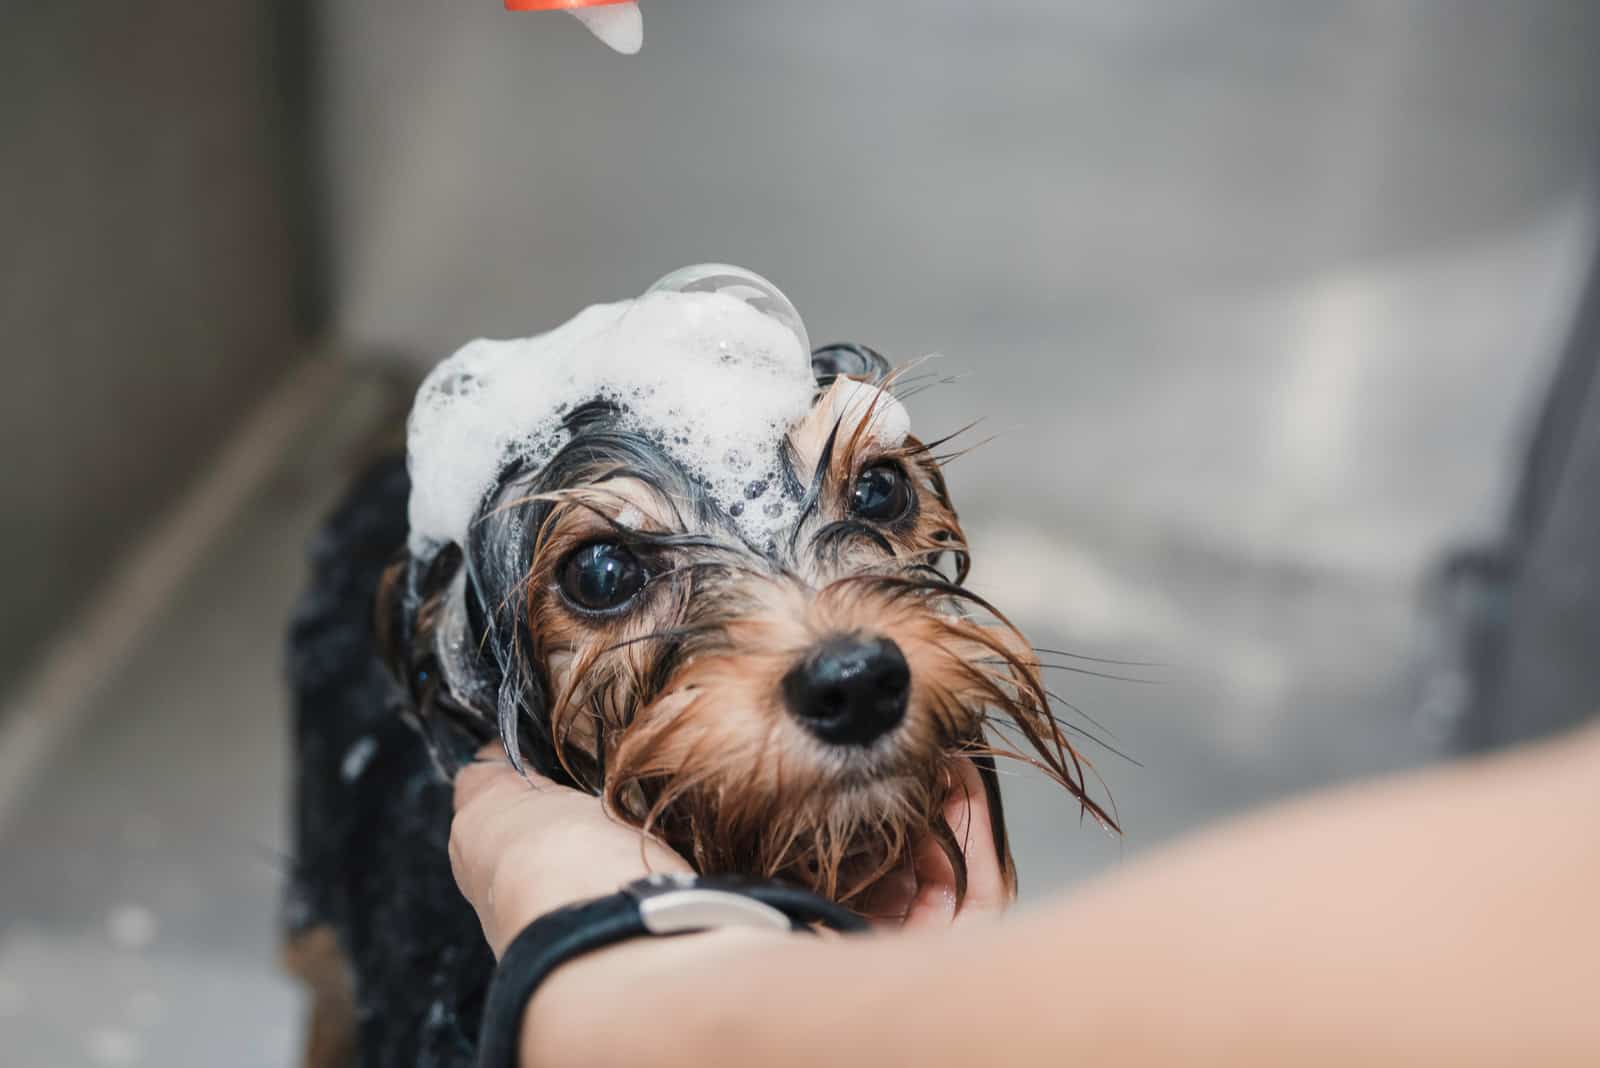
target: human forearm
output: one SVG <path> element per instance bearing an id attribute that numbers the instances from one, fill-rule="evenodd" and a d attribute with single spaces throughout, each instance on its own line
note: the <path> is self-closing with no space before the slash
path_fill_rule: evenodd
<path id="1" fill-rule="evenodd" d="M 1188 1063 L 1420 1063 L 1474 1064 L 1600 1062 L 1600 1026 L 1594 1000 L 1600 977 L 1600 734 L 1592 730 L 1552 746 L 1323 795 L 1200 837 L 1096 886 L 1061 908 L 1049 951 L 1064 961 L 1076 944 L 1080 968 L 1106 990 L 1125 993 L 1096 1002 L 1120 1027 L 1124 1060 L 1180 1056 Z"/>
<path id="2" fill-rule="evenodd" d="M 568 966 L 532 1004 L 528 1063 L 547 1066 L 611 1063 L 920 1064 L 1057 1064 L 1064 1056 L 1113 1062 L 1330 1063 L 1349 1061 L 1500 1063 L 1529 1056 L 1556 1063 L 1600 1054 L 1600 1024 L 1589 1000 L 1600 986 L 1599 849 L 1591 823 L 1600 809 L 1600 734 L 1592 733 L 1563 747 L 1334 793 L 1205 835 L 1004 925 L 937 936 L 886 936 L 848 945 L 698 935 L 673 944 L 633 945 Z"/>
<path id="3" fill-rule="evenodd" d="M 938 986 L 963 991 L 958 976 L 933 977 L 927 968 L 951 965 L 957 947 L 982 953 L 995 929 L 975 924 L 962 934 L 881 935 L 835 941 L 734 931 L 628 943 L 565 965 L 533 1000 L 524 1027 L 524 1064 L 549 1068 L 623 1064 L 702 1068 L 706 1063 L 755 1064 L 780 1068 L 791 1065 L 901 1063 L 912 1055 L 925 1064 L 967 1064 L 945 1040 L 919 1030 L 928 1023 L 920 1001 Z"/>

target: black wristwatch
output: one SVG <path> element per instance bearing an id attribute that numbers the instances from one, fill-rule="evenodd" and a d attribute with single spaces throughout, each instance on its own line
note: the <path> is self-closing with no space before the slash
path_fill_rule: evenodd
<path id="1" fill-rule="evenodd" d="M 657 875 L 631 883 L 615 894 L 556 910 L 534 921 L 505 948 L 487 994 L 480 1030 L 478 1068 L 517 1068 L 522 1020 L 529 1002 L 540 983 L 561 964 L 587 953 L 634 937 L 674 935 L 723 928 L 747 928 L 809 932 L 819 925 L 846 932 L 862 931 L 869 925 L 855 912 L 794 887 L 729 878 L 705 878 L 688 875 Z"/>

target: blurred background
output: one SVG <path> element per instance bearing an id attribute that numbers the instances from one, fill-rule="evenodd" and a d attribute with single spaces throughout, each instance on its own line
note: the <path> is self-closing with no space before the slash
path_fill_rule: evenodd
<path id="1" fill-rule="evenodd" d="M 1045 646 L 1136 662 L 1139 683 L 1064 674 L 1054 684 L 1126 758 L 1085 742 L 1128 833 L 1108 839 L 1040 781 L 1007 781 L 1025 896 L 1034 900 L 1198 825 L 1287 794 L 1559 728 L 1593 699 L 1593 574 L 1583 478 L 1560 461 L 1595 424 L 1588 369 L 1600 347 L 1595 166 L 1600 159 L 1600 6 L 1584 0 L 1261 0 L 921 0 L 646 3 L 643 53 L 616 56 L 562 15 L 507 15 L 495 0 L 223 0 L 105 5 L 23 2 L 0 7 L 0 316 L 8 346 L 0 434 L 0 555 L 8 562 L 0 676 L 0 1048 L 14 1065 L 288 1065 L 300 1038 L 299 994 L 274 965 L 289 776 L 281 646 L 309 532 L 359 466 L 396 442 L 415 376 L 470 337 L 531 334 L 690 262 L 731 261 L 767 274 L 797 303 L 815 340 L 858 339 L 899 360 L 936 352 L 955 382 L 917 397 L 912 412 L 925 436 L 983 417 L 986 443 L 949 472 L 975 551 L 974 581 Z"/>

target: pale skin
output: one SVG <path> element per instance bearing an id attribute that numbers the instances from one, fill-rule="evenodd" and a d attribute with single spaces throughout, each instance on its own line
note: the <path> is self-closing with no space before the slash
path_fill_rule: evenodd
<path id="1" fill-rule="evenodd" d="M 1592 727 L 1551 744 L 1312 797 L 1182 841 L 1061 898 L 995 921 L 1006 900 L 981 808 L 964 828 L 974 890 L 955 914 L 938 864 L 928 857 L 906 931 L 835 941 L 727 932 L 633 942 L 558 969 L 530 1004 L 522 1062 L 532 1066 L 761 1064 L 790 1065 L 1328 1064 L 1600 1064 L 1600 729 Z M 450 849 L 457 877 L 496 952 L 538 915 L 564 904 L 604 894 L 650 870 L 687 870 L 681 858 L 608 818 L 595 799 L 486 761 L 461 774 Z"/>

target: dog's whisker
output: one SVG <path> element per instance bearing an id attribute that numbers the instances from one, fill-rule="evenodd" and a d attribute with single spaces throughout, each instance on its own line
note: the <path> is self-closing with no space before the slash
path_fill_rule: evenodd
<path id="1" fill-rule="evenodd" d="M 937 381 L 941 376 L 939 372 L 933 371 L 925 371 L 915 374 L 908 374 L 899 379 L 890 387 L 880 387 L 888 388 L 898 396 L 900 389 Z"/>
<path id="2" fill-rule="evenodd" d="M 1170 665 L 1160 662 L 1115 659 L 1091 656 L 1038 646 L 1029 645 L 1033 651 L 1044 655 L 1065 657 L 1071 659 L 1114 666 L 1164 668 Z"/>
<path id="3" fill-rule="evenodd" d="M 1088 722 L 1108 737 L 1114 740 L 1120 745 L 1122 741 L 1116 733 L 1099 720 L 1085 711 L 1079 706 L 1067 700 L 1051 690 L 1045 689 L 1045 693 L 1054 701 Z"/>
<path id="4" fill-rule="evenodd" d="M 1068 722 L 1058 717 L 1052 717 L 1057 725 L 1063 730 L 1094 744 L 1108 753 L 1121 759 L 1134 766 L 1142 769 L 1144 765 L 1130 755 L 1081 726 Z M 1004 729 L 1015 729 L 1013 725 L 1002 720 L 995 725 Z"/>
<path id="5" fill-rule="evenodd" d="M 1002 435 L 998 433 L 982 439 L 967 447 L 953 452 L 937 454 L 932 457 L 941 467 L 946 467 L 976 450 L 997 440 Z"/>
<path id="6" fill-rule="evenodd" d="M 892 391 L 902 402 L 909 396 L 929 388 L 957 384 L 966 378 L 966 374 L 949 374 L 932 371 L 928 371 L 913 375 L 909 375 L 893 384 Z"/>
<path id="7" fill-rule="evenodd" d="M 1103 672 L 1071 665 L 1052 664 L 1040 661 L 1037 666 L 1042 669 L 1049 670 L 1056 670 L 1091 677 L 1143 685 L 1162 685 L 1161 680 L 1154 680 Z M 1000 663 L 1001 661 L 992 658 L 984 661 L 986 663 Z"/>
<path id="8" fill-rule="evenodd" d="M 938 386 L 940 382 L 931 382 L 901 390 L 896 390 L 893 395 L 903 404 L 916 397 Z"/>
<path id="9" fill-rule="evenodd" d="M 924 441 L 908 442 L 905 448 L 911 453 L 931 456 L 935 450 L 962 435 L 971 431 L 986 421 L 982 418 L 978 418 L 939 438 Z"/>

